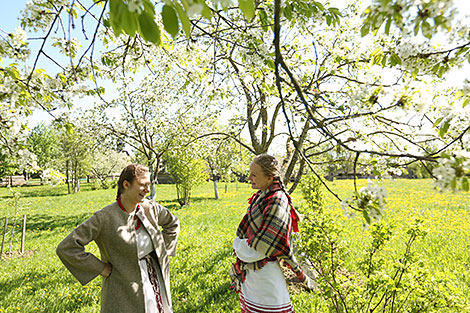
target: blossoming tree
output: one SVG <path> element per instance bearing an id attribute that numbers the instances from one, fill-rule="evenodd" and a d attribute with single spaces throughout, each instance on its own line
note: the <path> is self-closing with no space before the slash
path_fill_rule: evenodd
<path id="1" fill-rule="evenodd" d="M 467 64 L 470 57 L 468 27 L 462 12 L 456 11 L 451 1 L 374 0 L 363 6 L 357 1 L 348 2 L 337 8 L 320 1 L 289 0 L 258 1 L 246 0 L 181 1 L 117 0 L 85 2 L 33 0 L 23 12 L 22 27 L 41 33 L 42 46 L 34 54 L 32 66 L 24 70 L 13 64 L 2 68 L 3 107 L 12 112 L 13 105 L 26 113 L 33 107 L 44 107 L 47 111 L 58 103 L 69 103 L 72 96 L 79 92 L 104 97 L 100 79 L 116 80 L 116 71 L 136 74 L 138 69 L 147 68 L 150 73 L 157 64 L 153 54 L 156 45 L 166 49 L 174 45 L 183 45 L 211 56 L 212 62 L 206 69 L 213 77 L 213 85 L 224 90 L 232 102 L 242 103 L 245 112 L 238 124 L 248 129 L 255 153 L 268 151 L 274 136 L 285 132 L 293 149 L 286 161 L 285 171 L 294 175 L 295 169 L 304 164 L 321 176 L 317 166 L 326 160 L 322 156 L 335 149 L 355 154 L 354 175 L 359 166 L 370 165 L 377 176 L 398 172 L 409 164 L 441 161 L 445 169 L 432 172 L 442 188 L 459 188 L 468 190 L 468 112 L 468 88 L 465 83 L 451 86 L 445 83 L 446 75 L 452 75 L 455 68 Z M 29 52 L 24 33 L 19 30 L 2 37 L 1 55 L 24 60 Z M 356 190 L 349 204 L 353 209 L 370 211 L 357 205 L 365 196 L 379 189 L 371 187 L 368 192 Z M 39 69 L 39 61 L 51 61 L 60 70 L 50 75 Z M 54 59 L 48 49 L 57 49 L 66 58 Z M 83 88 L 80 82 L 92 78 L 95 88 Z M 184 66 L 180 62 L 170 66 Z M 82 41 L 85 50 L 79 50 Z"/>

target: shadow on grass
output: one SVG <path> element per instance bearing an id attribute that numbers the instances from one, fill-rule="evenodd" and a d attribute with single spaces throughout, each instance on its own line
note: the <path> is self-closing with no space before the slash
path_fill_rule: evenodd
<path id="1" fill-rule="evenodd" d="M 52 189 L 53 188 L 46 188 L 49 186 L 28 186 L 26 185 L 18 188 L 21 188 L 18 190 L 21 194 L 21 198 L 40 197 L 47 197 L 64 196 L 68 195 L 67 189 L 64 189 L 60 187 Z M 9 193 L 4 195 L 0 196 L 0 198 L 12 198 L 12 195 Z M 32 188 L 35 187 L 34 189 Z"/>
<path id="2" fill-rule="evenodd" d="M 180 312 L 191 313 L 208 312 L 213 305 L 217 305 L 219 309 L 223 309 L 225 313 L 232 311 L 238 298 L 230 289 L 231 282 L 228 273 L 228 267 L 226 270 L 226 275 L 222 275 L 216 281 L 203 279 L 205 277 L 220 274 L 220 267 L 224 260 L 232 256 L 231 249 L 221 251 L 208 259 L 204 261 L 204 264 L 194 264 L 193 258 L 187 258 L 183 266 L 180 270 L 191 274 L 187 276 L 187 282 L 173 288 L 174 294 L 181 297 L 178 299 L 173 299 Z M 200 294 L 197 298 L 197 301 L 194 300 L 190 290 L 194 287 L 187 288 L 191 285 L 196 285 L 196 288 Z M 188 246 L 177 253 L 190 253 L 192 248 Z"/>
<path id="3" fill-rule="evenodd" d="M 15 299 L 9 305 L 23 308 L 27 305 L 41 307 L 38 312 L 72 312 L 76 311 L 77 307 L 92 306 L 97 305 L 92 293 L 85 293 L 81 287 L 76 287 L 77 282 L 72 275 L 66 273 L 66 268 L 52 268 L 48 270 L 36 270 L 32 269 L 17 276 L 12 278 L 0 281 L 0 303 L 5 299 Z M 15 294 L 18 290 L 22 290 L 22 296 L 18 298 Z M 72 297 L 66 298 L 68 293 L 73 294 Z M 25 303 L 27 301 L 31 303 Z"/>
<path id="4" fill-rule="evenodd" d="M 67 228 L 65 229 L 73 228 L 77 226 L 86 220 L 86 219 L 92 215 L 89 213 L 82 213 L 84 214 L 72 215 L 35 215 L 28 218 L 27 223 L 27 230 L 53 230 L 57 228 Z"/>
<path id="5" fill-rule="evenodd" d="M 188 205 L 183 205 L 183 206 L 179 204 L 178 199 L 168 200 L 163 200 L 159 201 L 157 198 L 157 202 L 161 204 L 165 207 L 171 210 L 178 210 L 183 209 L 186 207 L 190 207 L 193 205 L 203 201 L 209 200 L 213 200 L 215 201 L 214 197 L 192 197 L 190 200 L 190 204 Z"/>
<path id="6" fill-rule="evenodd" d="M 22 198 L 41 197 L 51 197 L 73 195 L 74 192 L 68 193 L 68 189 L 66 185 L 52 186 L 46 184 L 42 185 L 25 185 L 17 187 L 13 187 L 20 192 Z M 92 183 L 83 183 L 80 188 L 79 194 L 81 192 L 108 190 L 109 189 L 96 189 Z M 8 191 L 7 194 L 0 196 L 0 198 L 11 198 L 12 196 Z"/>

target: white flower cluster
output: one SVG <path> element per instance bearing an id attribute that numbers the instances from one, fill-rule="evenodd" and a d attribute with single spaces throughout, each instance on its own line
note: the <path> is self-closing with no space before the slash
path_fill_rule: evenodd
<path id="1" fill-rule="evenodd" d="M 25 115 L 24 108 L 16 108 L 5 102 L 0 101 L 0 115 L 2 120 L 2 124 L 0 126 L 0 130 L 3 128 L 7 129 L 7 133 L 2 136 L 7 135 L 11 139 L 20 137 L 20 132 L 24 129 L 25 121 Z M 5 90 L 5 86 L 0 83 L 0 95 L 4 93 L 8 94 L 8 91 Z M 11 90 L 9 96 L 13 97 L 17 97 L 17 94 Z"/>
<path id="2" fill-rule="evenodd" d="M 18 49 L 22 47 L 26 44 L 27 38 L 26 32 L 20 27 L 17 27 L 13 33 L 11 33 L 11 43 L 14 48 Z"/>
<path id="3" fill-rule="evenodd" d="M 54 18 L 54 14 L 44 14 L 46 13 L 50 13 L 52 9 L 47 9 L 47 1 L 43 0 L 31 0 L 26 3 L 26 8 L 22 11 L 22 15 L 21 19 L 22 25 L 32 28 L 33 31 L 40 31 L 44 29 L 52 22 Z M 64 5 L 67 5 L 69 1 L 67 0 L 54 0 L 54 6 L 58 8 Z M 52 6 L 49 4 L 50 8 Z"/>
<path id="4" fill-rule="evenodd" d="M 16 60 L 25 61 L 29 57 L 30 53 L 28 46 L 26 33 L 21 27 L 17 27 L 14 32 L 8 34 L 5 38 L 1 38 L 0 43 L 0 57 L 5 56 L 16 59 Z"/>
<path id="5" fill-rule="evenodd" d="M 59 48 L 61 53 L 65 54 L 66 56 L 70 56 L 75 57 L 75 56 L 78 51 L 78 50 L 81 45 L 77 38 L 68 39 L 62 38 L 54 37 L 51 39 L 55 42 L 52 45 Z"/>
<path id="6" fill-rule="evenodd" d="M 446 122 L 449 122 L 455 117 L 454 108 L 449 106 L 444 108 L 442 114 L 443 118 L 439 124 L 437 126 L 438 129 L 442 127 Z"/>
<path id="7" fill-rule="evenodd" d="M 439 160 L 439 165 L 433 169 L 433 174 L 435 177 L 435 187 L 441 191 L 452 190 L 457 190 L 461 188 L 468 191 L 468 183 L 469 179 L 465 176 L 470 172 L 470 152 L 466 150 L 457 150 L 452 155 L 444 154 Z"/>
<path id="8" fill-rule="evenodd" d="M 359 189 L 359 191 L 355 193 L 353 197 L 342 200 L 341 206 L 345 214 L 349 218 L 354 218 L 356 214 L 351 210 L 351 206 L 352 207 L 362 212 L 366 218 L 367 225 L 372 221 L 378 220 L 383 214 L 383 210 L 385 209 L 387 194 L 386 188 L 382 185 L 379 185 L 373 182 L 368 181 L 368 185 Z"/>
<path id="9" fill-rule="evenodd" d="M 264 33 L 260 30 L 249 29 L 244 32 L 240 32 L 237 41 L 242 42 L 245 47 L 249 47 L 249 49 L 241 49 L 240 53 L 245 59 L 245 64 L 249 64 L 251 68 L 261 68 L 265 67 L 265 59 L 271 59 L 269 52 L 268 43 L 265 42 L 264 37 Z"/>
<path id="10" fill-rule="evenodd" d="M 142 11 L 143 4 L 143 0 L 128 0 L 127 3 L 127 4 L 129 11 L 134 13 L 141 14 L 143 10 Z"/>
<path id="11" fill-rule="evenodd" d="M 35 172 L 39 170 L 39 166 L 37 164 L 37 156 L 33 153 L 28 150 L 24 149 L 22 149 L 17 152 L 18 156 L 18 160 L 19 168 L 20 171 L 33 172 Z"/>
<path id="12" fill-rule="evenodd" d="M 49 168 L 45 170 L 44 170 L 41 176 L 43 180 L 52 185 L 62 184 L 65 183 L 66 176 L 54 169 Z"/>

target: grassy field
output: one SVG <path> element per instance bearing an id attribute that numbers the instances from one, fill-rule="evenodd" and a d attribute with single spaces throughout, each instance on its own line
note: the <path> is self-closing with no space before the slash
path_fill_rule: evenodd
<path id="1" fill-rule="evenodd" d="M 55 248 L 60 240 L 95 211 L 113 201 L 115 196 L 115 190 L 92 190 L 85 184 L 79 194 L 68 195 L 65 187 L 36 186 L 17 188 L 22 196 L 20 200 L 20 213 L 28 216 L 26 243 L 27 253 L 23 256 L 15 255 L 8 259 L 0 261 L 0 312 L 99 312 L 100 278 L 96 279 L 86 286 L 80 286 L 61 264 L 55 253 Z M 209 183 L 195 190 L 192 206 L 180 208 L 176 201 L 174 185 L 157 185 L 157 200 L 169 208 L 180 218 L 182 226 L 177 255 L 171 259 L 172 294 L 175 313 L 206 312 L 238 312 L 238 296 L 229 290 L 230 282 L 227 269 L 234 260 L 231 244 L 237 226 L 246 209 L 248 197 L 253 193 L 247 184 L 240 184 L 237 192 L 235 184 L 229 184 L 226 193 L 224 183 L 220 185 L 220 200 L 214 200 L 212 187 Z M 388 248 L 392 253 L 401 249 L 405 229 L 417 217 L 423 218 L 429 234 L 417 244 L 416 249 L 420 256 L 435 272 L 436 277 L 444 276 L 453 281 L 458 292 L 467 296 L 464 301 L 469 302 L 470 296 L 470 194 L 441 194 L 433 190 L 431 180 L 397 180 L 386 183 L 389 195 L 385 219 L 395 223 L 395 234 Z M 362 226 L 359 218 L 351 220 L 344 217 L 338 203 L 325 193 L 328 205 L 328 212 L 345 226 L 344 238 L 348 243 L 348 257 L 351 262 L 362 253 L 369 234 Z M 303 292 L 291 295 L 297 312 L 322 312 L 324 302 L 314 293 Z M 5 216 L 12 219 L 14 214 L 9 189 L 0 188 L 0 226 L 2 230 Z M 352 188 L 351 181 L 334 181 L 330 186 L 341 195 L 348 195 Z M 14 249 L 19 250 L 21 235 L 14 236 Z M 293 193 L 294 203 L 299 205 L 302 201 L 299 193 Z M 97 252 L 96 246 L 90 244 L 89 251 Z"/>

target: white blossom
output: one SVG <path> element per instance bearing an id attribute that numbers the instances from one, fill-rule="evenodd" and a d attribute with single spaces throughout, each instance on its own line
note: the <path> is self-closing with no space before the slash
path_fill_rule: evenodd
<path id="1" fill-rule="evenodd" d="M 61 184 L 65 183 L 65 179 L 66 179 L 65 175 L 54 169 L 49 168 L 45 170 L 44 170 L 41 176 L 43 180 L 44 180 L 48 183 L 54 185 Z"/>
<path id="2" fill-rule="evenodd" d="M 37 156 L 33 153 L 28 150 L 24 149 L 22 149 L 17 152 L 18 156 L 18 162 L 20 171 L 35 172 L 39 170 L 39 166 L 37 164 Z"/>
<path id="3" fill-rule="evenodd" d="M 433 169 L 433 174 L 435 178 L 435 187 L 441 191 L 452 190 L 458 190 L 466 178 L 470 168 L 470 152 L 466 150 L 457 150 L 452 153 L 452 155 L 443 154 L 439 160 L 439 165 Z"/>
<path id="4" fill-rule="evenodd" d="M 128 7 L 129 11 L 134 13 L 141 14 L 143 10 L 142 11 L 143 1 L 141 0 L 128 0 Z"/>

